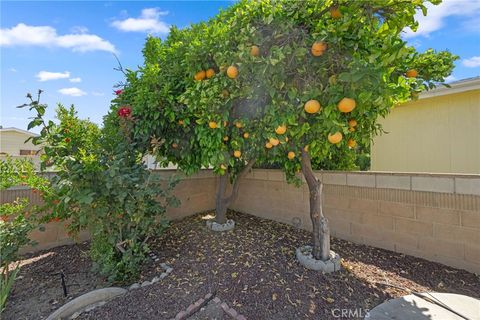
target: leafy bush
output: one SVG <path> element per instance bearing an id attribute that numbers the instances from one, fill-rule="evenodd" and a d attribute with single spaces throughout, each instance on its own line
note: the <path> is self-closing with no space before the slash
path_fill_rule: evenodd
<path id="1" fill-rule="evenodd" d="M 28 236 L 30 232 L 39 226 L 40 217 L 37 214 L 44 210 L 44 206 L 36 206 L 30 205 L 28 198 L 18 198 L 11 202 L 0 204 L 0 241 L 1 245 L 0 256 L 0 266 L 1 270 L 0 281 L 1 286 L 0 293 L 0 313 L 4 307 L 10 290 L 12 286 L 18 271 L 18 265 L 11 270 L 14 262 L 18 260 L 18 252 L 22 246 L 36 244 Z M 0 190 L 2 191 L 15 186 L 25 186 L 31 188 L 42 196 L 52 193 L 51 192 L 48 180 L 36 174 L 34 166 L 32 162 L 26 159 L 11 160 L 8 156 L 4 161 L 0 161 Z"/>
<path id="2" fill-rule="evenodd" d="M 58 124 L 52 121 L 46 122 L 42 117 L 47 106 L 39 103 L 39 98 L 35 100 L 29 95 L 30 103 L 25 105 L 36 111 L 36 115 L 28 127 L 42 126 L 41 135 L 33 139 L 34 143 L 44 145 L 43 167 L 53 166 L 58 173 L 51 181 L 56 194 L 50 201 L 55 204 L 52 215 L 66 221 L 69 232 L 73 235 L 84 229 L 89 230 L 92 240 L 90 253 L 97 269 L 113 281 L 123 281 L 135 277 L 148 249 L 147 240 L 161 232 L 168 225 L 164 215 L 167 206 L 176 204 L 176 199 L 169 194 L 175 184 L 175 180 L 163 181 L 149 172 L 142 163 L 142 154 L 136 151 L 129 135 L 135 122 L 127 110 L 108 116 L 102 129 L 87 120 L 79 119 L 73 106 L 68 109 L 59 104 L 57 111 Z"/>

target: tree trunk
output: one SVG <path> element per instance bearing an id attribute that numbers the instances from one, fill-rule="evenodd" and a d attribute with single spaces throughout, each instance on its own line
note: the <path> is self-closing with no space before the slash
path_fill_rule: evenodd
<path id="1" fill-rule="evenodd" d="M 251 159 L 238 175 L 235 180 L 233 184 L 232 190 L 229 196 L 225 195 L 228 182 L 229 178 L 229 172 L 219 177 L 219 182 L 217 187 L 216 198 L 216 214 L 215 221 L 219 224 L 225 224 L 227 220 L 226 213 L 228 208 L 238 195 L 239 187 L 239 181 L 251 170 L 253 166 L 257 159 Z"/>
<path id="2" fill-rule="evenodd" d="M 302 150 L 302 159 L 301 163 L 302 171 L 307 183 L 309 189 L 310 211 L 310 215 L 313 227 L 313 250 L 312 254 L 315 259 L 325 261 L 329 259 L 330 247 L 330 232 L 327 218 L 323 215 L 322 204 L 322 199 L 323 183 L 316 178 L 311 167 L 311 160 L 308 152 Z"/>
<path id="3" fill-rule="evenodd" d="M 219 180 L 217 188 L 216 197 L 216 212 L 215 221 L 219 224 L 225 224 L 226 222 L 226 216 L 227 206 L 225 202 L 225 196 L 226 188 L 228 181 L 229 177 L 228 172 L 227 173 L 219 177 Z"/>

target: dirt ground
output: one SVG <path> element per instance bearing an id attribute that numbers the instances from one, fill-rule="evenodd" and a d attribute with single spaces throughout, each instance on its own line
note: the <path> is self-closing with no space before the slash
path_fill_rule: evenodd
<path id="1" fill-rule="evenodd" d="M 88 255 L 88 243 L 76 245 L 64 246 L 31 254 L 24 257 L 21 262 L 22 266 L 16 280 L 12 291 L 7 302 L 7 306 L 0 318 L 6 320 L 42 319 L 73 298 L 92 290 L 103 287 L 108 285 L 103 278 L 91 272 L 92 263 Z M 62 285 L 61 274 L 62 270 L 65 276 L 65 283 L 68 294 L 65 298 Z"/>
<path id="2" fill-rule="evenodd" d="M 358 310 L 358 314 L 364 316 L 366 311 L 388 299 L 405 295 L 405 291 L 384 284 L 389 284 L 422 292 L 429 291 L 458 293 L 480 298 L 480 279 L 477 275 L 418 258 L 332 238 L 332 250 L 338 252 L 343 259 L 343 271 L 327 275 L 305 269 L 296 262 L 295 250 L 299 245 L 308 244 L 310 236 L 309 232 L 276 222 L 236 212 L 229 212 L 229 216 L 236 221 L 235 230 L 222 233 L 212 232 L 205 228 L 205 214 L 198 214 L 176 222 L 159 238 L 151 243 L 152 250 L 161 260 L 157 263 L 150 261 L 143 267 L 142 278 L 150 280 L 162 270 L 158 264 L 164 262 L 173 267 L 173 271 L 168 277 L 150 286 L 131 291 L 125 295 L 109 302 L 103 306 L 81 315 L 78 319 L 169 319 L 210 291 L 249 319 L 336 319 L 333 314 L 338 309 Z M 63 303 L 59 277 L 49 276 L 54 270 L 62 269 L 72 275 L 84 271 L 84 280 L 91 283 L 71 287 L 72 295 L 104 285 L 100 278 L 89 272 L 90 263 L 81 246 L 54 248 L 55 255 L 37 260 L 21 270 L 22 279 L 17 282 L 7 308 L 4 319 L 41 319 Z M 55 292 L 55 295 L 45 296 L 45 292 Z"/>

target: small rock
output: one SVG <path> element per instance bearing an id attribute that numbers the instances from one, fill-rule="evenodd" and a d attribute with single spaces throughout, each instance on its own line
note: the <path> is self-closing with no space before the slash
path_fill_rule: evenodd
<path id="1" fill-rule="evenodd" d="M 217 297 L 216 297 L 212 300 L 216 303 L 219 303 L 221 300 Z"/>
<path id="2" fill-rule="evenodd" d="M 148 281 L 144 281 L 141 285 L 141 287 L 145 287 L 151 284 L 152 283 Z"/>
<path id="3" fill-rule="evenodd" d="M 226 313 L 229 309 L 228 305 L 224 302 L 222 302 L 220 306 L 221 306 L 221 307 Z"/>
<path id="4" fill-rule="evenodd" d="M 232 308 L 231 308 L 229 309 L 227 310 L 229 311 L 226 311 L 231 317 L 236 318 L 238 314 L 236 310 Z"/>
<path id="5" fill-rule="evenodd" d="M 175 320 L 178 320 L 185 319 L 187 315 L 185 311 L 183 311 L 179 312 L 175 317 Z"/>
<path id="6" fill-rule="evenodd" d="M 168 274 L 172 272 L 173 270 L 174 269 L 170 267 L 166 269 L 166 273 Z"/>
<path id="7" fill-rule="evenodd" d="M 211 294 L 213 293 L 209 293 L 205 295 L 204 299 L 207 300 L 211 299 L 213 295 Z"/>
<path id="8" fill-rule="evenodd" d="M 164 263 L 160 263 L 160 266 L 164 269 L 166 269 L 170 267 Z"/>
<path id="9" fill-rule="evenodd" d="M 75 319 L 80 316 L 81 313 L 80 312 L 76 312 L 72 314 L 69 319 Z"/>
<path id="10" fill-rule="evenodd" d="M 194 304 L 196 308 L 198 308 L 206 301 L 202 298 L 198 300 L 194 303 Z"/>
<path id="11" fill-rule="evenodd" d="M 167 277 L 168 274 L 167 273 L 163 273 L 160 275 L 160 279 L 165 279 L 163 278 Z"/>
<path id="12" fill-rule="evenodd" d="M 196 308 L 197 307 L 193 304 L 192 304 L 188 306 L 186 310 L 186 313 L 190 315 L 190 314 L 194 314 L 193 313 Z"/>
<path id="13" fill-rule="evenodd" d="M 151 281 L 152 284 L 157 282 L 161 279 L 158 277 L 154 277 Z"/>
<path id="14" fill-rule="evenodd" d="M 155 262 L 158 262 L 160 259 L 159 258 L 155 258 Z"/>
<path id="15" fill-rule="evenodd" d="M 140 288 L 140 284 L 139 283 L 135 283 L 133 284 L 128 288 L 131 290 Z"/>

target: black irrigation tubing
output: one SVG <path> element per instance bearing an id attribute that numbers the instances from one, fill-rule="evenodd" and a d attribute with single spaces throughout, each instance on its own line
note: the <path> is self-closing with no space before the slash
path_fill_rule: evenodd
<path id="1" fill-rule="evenodd" d="M 392 284 L 380 282 L 376 283 L 380 285 L 388 286 L 399 289 L 412 294 L 428 302 L 439 306 L 449 311 L 466 320 L 474 320 L 467 317 L 455 310 L 451 308 L 440 300 L 429 293 L 424 293 L 430 296 L 425 296 L 425 295 L 419 292 L 403 287 L 397 286 Z"/>

